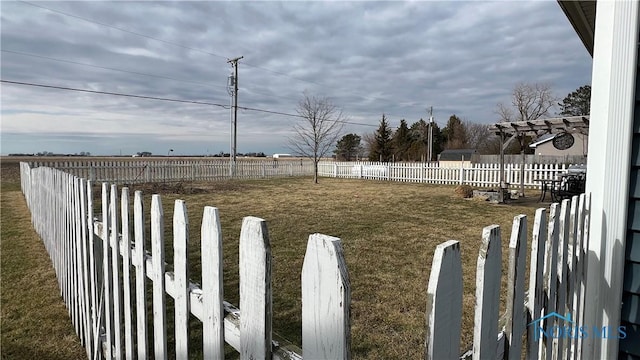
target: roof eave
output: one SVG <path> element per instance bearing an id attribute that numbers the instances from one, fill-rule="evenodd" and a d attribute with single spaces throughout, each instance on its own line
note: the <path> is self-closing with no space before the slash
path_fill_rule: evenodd
<path id="1" fill-rule="evenodd" d="M 571 24 L 591 56 L 593 56 L 594 35 L 595 27 L 595 15 L 596 1 L 568 1 L 558 0 L 558 4 L 562 9 Z"/>

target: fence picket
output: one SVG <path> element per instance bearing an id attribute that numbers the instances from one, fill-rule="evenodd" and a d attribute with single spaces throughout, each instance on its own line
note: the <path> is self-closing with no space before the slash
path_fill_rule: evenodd
<path id="1" fill-rule="evenodd" d="M 556 285 L 557 279 L 556 265 L 558 260 L 559 222 L 560 215 L 559 212 L 559 204 L 555 203 L 550 206 L 550 211 L 547 241 L 545 248 L 544 274 L 545 304 L 545 309 L 542 311 L 546 314 L 556 312 L 557 308 L 556 304 L 557 294 L 557 289 Z M 553 345 L 553 340 L 546 337 L 542 338 L 544 344 L 542 348 L 543 350 L 542 359 L 550 359 L 554 356 Z M 548 329 L 554 325 L 555 317 L 544 319 L 543 329 Z"/>
<path id="2" fill-rule="evenodd" d="M 240 320 L 240 341 L 241 349 L 240 353 L 241 359 L 269 359 L 271 355 L 272 302 L 271 283 L 271 250 L 267 227 L 264 220 L 254 217 L 245 217 L 241 228 L 239 256 L 240 274 L 240 306 L 242 313 Z"/>
<path id="3" fill-rule="evenodd" d="M 302 269 L 302 324 L 303 356 L 310 359 L 350 359 L 350 322 L 349 313 L 351 293 L 347 268 L 340 239 L 320 234 L 311 234 L 309 238 Z"/>
<path id="4" fill-rule="evenodd" d="M 459 241 L 450 240 L 437 246 L 434 254 L 427 292 L 427 313 L 425 354 L 426 360 L 437 359 L 452 359 L 459 357 L 459 341 L 461 329 L 462 301 L 462 270 Z"/>
<path id="5" fill-rule="evenodd" d="M 102 278 L 103 288 L 104 319 L 106 338 L 106 352 L 105 357 L 112 360 L 112 352 L 114 340 L 113 333 L 113 308 L 111 274 L 111 256 L 113 256 L 109 242 L 109 232 L 111 220 L 109 214 L 109 190 L 107 183 L 102 183 L 102 224 L 103 274 Z"/>
<path id="6" fill-rule="evenodd" d="M 506 331 L 508 347 L 507 357 L 510 359 L 520 359 L 522 350 L 522 337 L 524 333 L 526 322 L 524 303 L 525 287 L 526 254 L 527 244 L 527 219 L 526 215 L 519 215 L 514 218 L 509 247 L 509 265 L 507 287 Z"/>
<path id="7" fill-rule="evenodd" d="M 116 184 L 111 185 L 110 209 L 111 223 L 110 229 L 111 259 L 112 263 L 111 272 L 112 276 L 113 304 L 114 346 L 114 356 L 117 360 L 122 358 L 122 336 L 120 331 L 122 322 L 122 300 L 120 278 L 120 249 L 119 244 L 120 226 L 118 206 L 118 194 Z"/>
<path id="8" fill-rule="evenodd" d="M 542 315 L 542 309 L 544 305 L 544 254 L 545 248 L 547 241 L 547 228 L 546 209 L 542 208 L 536 210 L 533 231 L 531 250 L 528 301 L 528 307 L 529 315 L 527 321 L 528 344 L 527 351 L 527 359 L 538 359 L 541 345 L 539 329 L 535 326 L 531 326 L 533 321 L 539 319 Z"/>
<path id="9" fill-rule="evenodd" d="M 129 189 L 125 187 L 121 191 L 121 222 L 122 240 L 121 244 L 122 254 L 122 268 L 123 290 L 124 339 L 125 351 L 126 359 L 133 359 L 133 343 L 132 320 L 131 291 L 130 275 L 131 259 L 131 247 L 129 221 Z"/>
<path id="10" fill-rule="evenodd" d="M 88 232 L 87 223 L 88 214 L 87 203 L 87 182 L 83 179 L 79 179 L 80 209 L 79 218 L 79 222 L 81 229 L 81 259 L 83 276 L 82 283 L 84 310 L 83 308 L 85 345 L 88 358 L 91 358 L 92 350 L 92 331 L 91 327 L 92 321 L 91 307 L 92 308 L 90 289 L 91 289 L 90 276 L 90 252 L 89 248 L 91 243 L 89 238 L 93 233 Z"/>
<path id="11" fill-rule="evenodd" d="M 152 258 L 153 303 L 154 348 L 154 355 L 156 360 L 166 359 L 167 355 L 166 323 L 165 306 L 165 265 L 164 242 L 164 216 L 160 196 L 158 195 L 153 195 L 151 209 L 151 236 Z"/>
<path id="12" fill-rule="evenodd" d="M 558 252 L 557 271 L 558 275 L 556 284 L 557 292 L 557 311 L 561 316 L 566 316 L 570 310 L 567 307 L 567 272 L 568 268 L 567 264 L 568 256 L 569 229 L 570 205 L 570 199 L 562 200 L 560 215 L 560 228 L 558 246 Z M 563 358 L 565 350 L 565 342 L 563 337 L 555 337 L 553 342 L 554 344 L 554 353 L 559 358 Z M 559 323 L 557 318 L 556 323 L 560 326 L 565 325 Z"/>
<path id="13" fill-rule="evenodd" d="M 482 242 L 478 257 L 476 271 L 476 299 L 474 321 L 473 356 L 473 360 L 486 359 L 496 359 L 497 348 L 496 348 L 498 329 L 499 308 L 495 306 L 500 300 L 501 269 L 502 263 L 502 253 L 500 228 L 497 224 L 483 228 Z"/>
<path id="14" fill-rule="evenodd" d="M 148 339 L 147 318 L 146 306 L 147 302 L 146 291 L 146 272 L 145 229 L 145 225 L 143 209 L 142 192 L 137 190 L 134 195 L 134 231 L 135 249 L 134 262 L 136 277 L 136 319 L 137 351 L 138 359 L 147 359 L 147 343 Z"/>
<path id="15" fill-rule="evenodd" d="M 224 358 L 224 328 L 223 285 L 222 234 L 218 209 L 213 207 L 205 207 L 201 229 L 202 284 L 203 298 L 203 354 L 205 359 L 220 359 Z"/>
<path id="16" fill-rule="evenodd" d="M 190 298 L 188 268 L 188 219 L 186 206 L 183 200 L 176 200 L 174 205 L 173 228 L 174 238 L 173 242 L 174 256 L 174 277 L 175 299 L 175 320 L 174 324 L 175 330 L 176 352 L 176 358 L 180 359 L 184 359 L 188 358 L 189 323 L 190 307 Z"/>

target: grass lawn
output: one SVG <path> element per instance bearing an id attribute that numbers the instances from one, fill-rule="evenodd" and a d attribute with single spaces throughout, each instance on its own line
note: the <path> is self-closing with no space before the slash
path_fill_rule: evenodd
<path id="1" fill-rule="evenodd" d="M 301 345 L 301 310 L 300 275 L 308 235 L 317 232 L 342 238 L 352 289 L 352 353 L 354 359 L 408 359 L 421 358 L 424 351 L 426 291 L 435 246 L 449 239 L 459 240 L 461 244 L 464 278 L 463 327 L 462 346 L 465 350 L 472 341 L 476 264 L 483 226 L 501 224 L 503 240 L 503 277 L 506 282 L 507 249 L 513 216 L 526 213 L 531 220 L 537 204 L 531 202 L 521 205 L 497 205 L 454 197 L 454 187 L 406 183 L 320 178 L 320 184 L 314 185 L 310 178 L 279 179 L 208 183 L 185 183 L 178 187 L 153 185 L 134 186 L 131 190 L 143 189 L 148 214 L 151 193 L 162 192 L 166 229 L 166 258 L 170 269 L 173 262 L 171 224 L 174 199 L 185 199 L 189 213 L 191 278 L 200 283 L 199 236 L 203 209 L 206 205 L 219 207 L 224 237 L 225 299 L 238 305 L 238 241 L 242 217 L 251 215 L 264 218 L 268 224 L 273 256 L 273 304 L 274 330 L 283 337 Z M 18 239 L 34 235 L 27 222 L 30 216 L 24 210 L 5 222 L 6 207 L 14 201 L 21 202 L 19 188 L 6 193 L 3 186 L 2 241 L 2 352 L 4 358 L 5 344 L 15 340 L 4 335 L 8 326 L 19 328 L 37 323 L 39 319 L 23 323 L 5 315 L 5 308 L 10 305 L 36 319 L 41 316 L 41 309 L 30 304 L 29 296 L 5 297 L 6 258 L 5 231 L 15 233 Z M 59 301 L 60 321 L 36 327 L 60 327 L 66 316 L 44 247 L 16 247 L 23 258 L 38 256 L 43 259 L 50 274 L 47 286 L 38 286 Z M 41 341 L 35 334 L 25 343 L 34 344 Z M 75 337 L 67 317 L 68 337 Z M 5 204 L 5 196 L 12 201 Z M 23 272 L 33 267 L 28 264 Z"/>
<path id="2" fill-rule="evenodd" d="M 73 329 L 60 293 L 52 265 L 42 242 L 31 226 L 29 213 L 18 183 L 10 179 L 6 181 L 8 177 L 3 166 L 3 177 L 0 200 L 1 204 L 0 262 L 1 272 L 0 292 L 1 312 L 0 320 L 1 342 L 1 359 L 61 359 L 86 359 L 86 354 Z"/>
<path id="3" fill-rule="evenodd" d="M 449 239 L 461 240 L 465 290 L 462 347 L 471 345 L 475 286 L 475 269 L 483 226 L 500 224 L 503 232 L 503 259 L 507 258 L 508 241 L 514 215 L 524 213 L 532 219 L 537 204 L 530 201 L 524 205 L 497 205 L 454 197 L 454 187 L 419 184 L 321 178 L 320 184 L 314 185 L 309 177 L 200 184 L 182 184 L 174 189 L 156 185 L 131 189 L 142 189 L 145 195 L 155 192 L 162 193 L 166 230 L 166 259 L 172 265 L 171 232 L 170 228 L 174 199 L 186 200 L 189 214 L 191 278 L 200 282 L 199 237 L 203 208 L 208 205 L 219 207 L 224 237 L 225 299 L 238 305 L 238 241 L 242 217 L 251 215 L 264 218 L 268 224 L 273 256 L 273 304 L 274 330 L 285 338 L 299 345 L 301 341 L 301 311 L 300 276 L 308 235 L 317 232 L 342 238 L 351 281 L 352 295 L 352 352 L 354 358 L 370 359 L 395 358 L 420 358 L 424 350 L 426 291 L 435 246 Z M 505 260 L 503 270 L 505 283 L 507 264 Z M 144 196 L 148 205 L 151 196 Z"/>

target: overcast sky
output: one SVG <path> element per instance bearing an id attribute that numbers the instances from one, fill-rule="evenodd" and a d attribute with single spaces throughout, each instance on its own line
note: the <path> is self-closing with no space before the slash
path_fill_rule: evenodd
<path id="1" fill-rule="evenodd" d="M 165 155 L 172 148 L 175 154 L 212 154 L 229 151 L 230 115 L 226 84 L 231 68 L 226 59 L 244 56 L 239 65 L 239 106 L 293 114 L 303 93 L 329 98 L 354 124 L 347 125 L 344 131 L 362 134 L 374 131 L 384 112 L 395 129 L 403 118 L 410 124 L 422 118 L 428 119 L 426 108 L 433 106 L 435 120 L 443 127 L 452 113 L 472 123 L 495 123 L 497 102 L 510 103 L 510 92 L 517 83 L 551 82 L 555 94 L 560 97 L 591 81 L 591 59 L 556 1 L 467 2 L 463 1 L 371 2 L 223 2 L 211 1 L 189 2 L 23 2 L 1 1 L 1 79 L 6 80 L 72 88 L 220 104 L 226 107 L 102 95 L 1 83 L 1 153 L 49 151 L 71 153 L 86 151 L 96 154 L 132 154 L 143 150 Z M 286 143 L 296 117 L 246 110 L 238 111 L 238 152 L 290 152 Z"/>

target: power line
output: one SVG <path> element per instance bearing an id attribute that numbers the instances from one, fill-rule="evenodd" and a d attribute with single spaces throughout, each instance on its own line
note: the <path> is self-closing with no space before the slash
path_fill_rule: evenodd
<path id="1" fill-rule="evenodd" d="M 4 49 L 1 49 L 0 51 L 19 55 L 32 57 L 66 63 L 90 67 L 106 70 L 114 71 L 132 74 L 145 76 L 165 79 L 182 82 L 188 83 L 197 84 L 210 87 L 227 87 L 224 85 L 215 85 L 207 83 L 174 78 L 168 76 L 151 74 L 108 67 L 101 66 L 90 64 L 69 60 L 55 58 L 39 55 Z"/>
<path id="2" fill-rule="evenodd" d="M 228 109 L 229 105 L 198 101 L 190 100 L 185 100 L 139 95 L 120 93 L 101 91 L 82 89 L 58 86 L 41 84 L 22 82 L 0 79 L 0 82 L 5 83 L 17 85 L 31 86 L 44 88 L 48 88 L 62 90 L 73 91 L 97 94 L 117 96 L 163 101 L 183 103 L 196 104 L 201 105 L 216 106 Z"/>
<path id="3" fill-rule="evenodd" d="M 127 97 L 151 100 L 174 102 L 201 105 L 221 107 L 228 110 L 231 106 L 216 103 L 188 100 L 167 98 L 139 95 L 120 93 L 101 91 L 82 89 L 68 87 L 49 85 L 15 81 L 0 79 L 0 82 L 10 84 L 45 88 L 61 90 L 81 92 L 105 95 Z M 257 108 L 238 106 L 238 109 L 257 112 L 301 118 L 306 118 L 298 114 L 294 114 Z M 336 122 L 355 125 L 376 127 L 376 125 L 340 120 L 333 120 Z"/>
<path id="4" fill-rule="evenodd" d="M 94 20 L 62 11 L 54 9 L 22 0 L 18 0 L 18 1 L 31 6 L 39 8 L 84 21 L 120 31 L 152 40 L 175 46 L 193 51 L 198 52 L 228 60 L 230 60 L 225 56 L 208 51 L 165 40 L 133 31 L 118 27 Z M 266 71 L 278 75 L 290 78 L 298 81 L 305 82 L 327 88 L 330 87 L 316 82 L 295 77 L 285 73 L 258 66 L 247 62 L 242 62 L 247 66 Z M 375 101 L 379 99 L 364 96 L 352 93 L 354 95 L 363 99 L 373 100 Z"/>

